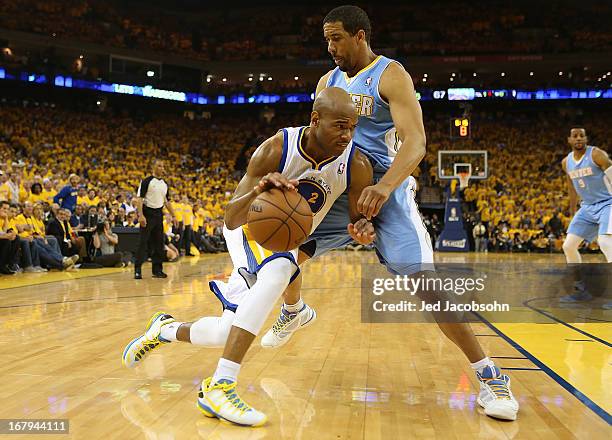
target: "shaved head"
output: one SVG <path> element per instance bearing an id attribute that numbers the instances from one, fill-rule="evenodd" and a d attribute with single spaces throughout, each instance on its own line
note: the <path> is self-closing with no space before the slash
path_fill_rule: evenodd
<path id="1" fill-rule="evenodd" d="M 322 90 L 316 98 L 313 106 L 313 110 L 320 114 L 319 115 L 327 117 L 346 117 L 351 118 L 356 115 L 356 108 L 348 93 L 343 89 L 336 87 L 329 87 Z"/>
<path id="2" fill-rule="evenodd" d="M 322 90 L 315 99 L 310 123 L 311 133 L 310 139 L 317 145 L 311 145 L 315 150 L 319 149 L 318 156 L 322 159 L 340 155 L 346 148 L 349 144 L 352 138 L 354 130 L 358 122 L 358 115 L 356 107 L 348 93 L 343 89 L 336 87 L 330 87 Z"/>

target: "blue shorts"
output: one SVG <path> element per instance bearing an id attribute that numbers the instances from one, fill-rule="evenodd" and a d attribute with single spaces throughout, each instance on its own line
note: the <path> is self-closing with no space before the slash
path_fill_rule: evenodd
<path id="1" fill-rule="evenodd" d="M 576 235 L 591 243 L 598 235 L 603 235 L 612 234 L 612 201 L 605 201 L 600 203 L 591 205 L 582 205 L 573 218 L 568 228 L 567 233 Z"/>
<path id="2" fill-rule="evenodd" d="M 433 269 L 433 250 L 430 237 L 420 215 L 415 198 L 416 181 L 410 177 L 394 190 L 389 198 L 373 221 L 377 237 L 374 243 L 380 262 L 385 265 L 391 273 L 401 275 L 410 275 L 419 271 Z M 313 257 L 319 256 L 330 250 L 344 247 L 352 241 L 347 231 L 347 226 L 350 222 L 348 199 L 348 195 L 346 191 L 334 204 L 321 223 L 314 232 L 307 243 L 306 248 L 314 239 L 316 246 Z"/>

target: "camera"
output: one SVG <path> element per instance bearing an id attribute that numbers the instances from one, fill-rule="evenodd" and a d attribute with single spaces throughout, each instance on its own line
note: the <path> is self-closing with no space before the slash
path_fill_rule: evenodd
<path id="1" fill-rule="evenodd" d="M 104 233 L 105 227 L 105 222 L 98 222 L 96 228 L 96 233 L 100 234 Z"/>

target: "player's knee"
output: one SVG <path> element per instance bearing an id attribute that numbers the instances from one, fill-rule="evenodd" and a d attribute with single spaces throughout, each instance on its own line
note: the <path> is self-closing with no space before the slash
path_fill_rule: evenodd
<path id="1" fill-rule="evenodd" d="M 566 238 L 563 243 L 562 248 L 564 252 L 565 253 L 578 251 L 578 245 L 572 240 L 568 240 L 570 239 Z"/>
<path id="2" fill-rule="evenodd" d="M 278 258 L 268 263 L 269 267 L 267 269 L 274 273 L 275 276 L 270 278 L 271 282 L 276 285 L 274 286 L 284 290 L 289 281 L 297 269 L 295 265 L 292 261 L 287 258 Z"/>

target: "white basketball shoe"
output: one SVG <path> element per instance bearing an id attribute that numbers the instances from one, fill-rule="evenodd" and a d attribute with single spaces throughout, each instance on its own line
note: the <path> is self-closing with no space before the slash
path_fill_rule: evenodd
<path id="1" fill-rule="evenodd" d="M 484 408 L 485 414 L 494 418 L 506 420 L 516 420 L 519 406 L 510 389 L 510 377 L 504 374 L 495 366 L 488 366 L 481 373 L 477 372 L 477 376 L 480 382 L 480 392 L 477 401 L 480 406 Z"/>
<path id="2" fill-rule="evenodd" d="M 316 311 L 304 303 L 303 308 L 298 312 L 290 312 L 286 310 L 284 304 L 281 308 L 280 314 L 272 328 L 266 332 L 261 341 L 261 346 L 265 348 L 277 348 L 287 343 L 295 331 L 306 327 L 313 323 L 316 319 Z"/>

